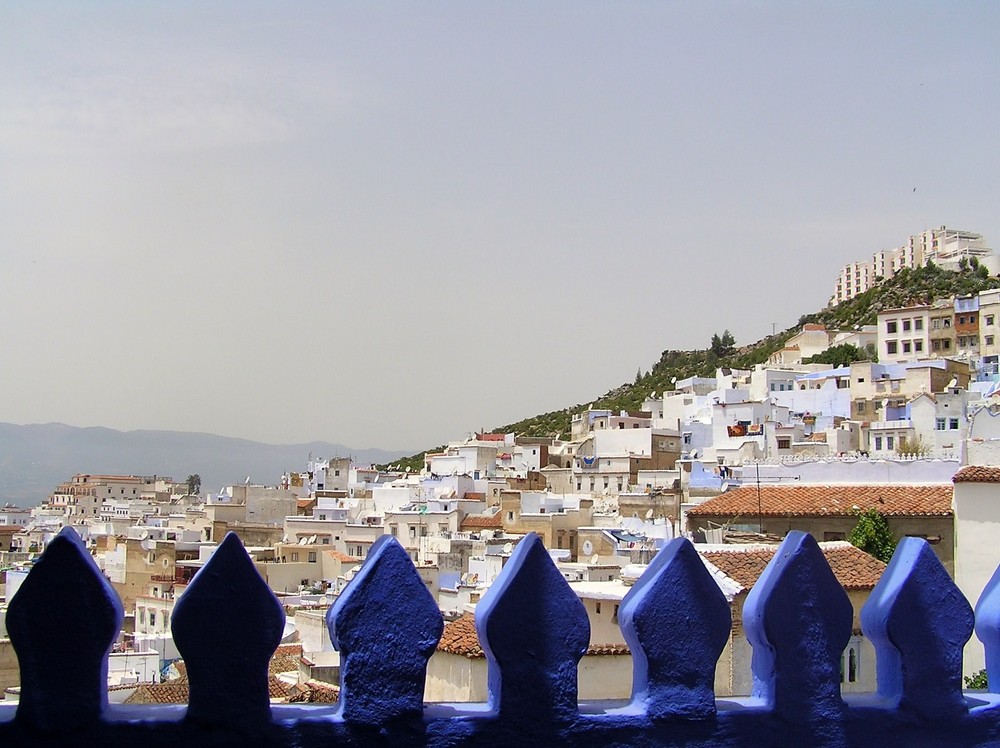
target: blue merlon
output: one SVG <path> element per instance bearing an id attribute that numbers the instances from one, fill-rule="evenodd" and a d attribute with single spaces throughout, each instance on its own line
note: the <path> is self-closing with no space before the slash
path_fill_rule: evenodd
<path id="1" fill-rule="evenodd" d="M 744 627 L 753 647 L 754 697 L 715 699 L 712 674 L 730 631 L 729 608 L 689 542 L 668 542 L 620 605 L 620 622 L 634 659 L 633 698 L 625 702 L 577 703 L 577 666 L 588 644 L 587 614 L 534 535 L 519 546 L 477 610 L 476 625 L 489 662 L 488 704 L 423 704 L 426 664 L 442 633 L 442 619 L 406 553 L 390 535 L 381 539 L 327 616 L 331 635 L 343 655 L 340 705 L 269 705 L 266 695 L 268 659 L 279 643 L 284 614 L 235 536 L 228 536 L 178 601 L 173 618 L 174 637 L 185 658 L 191 686 L 190 706 L 109 706 L 106 687 L 107 655 L 122 623 L 122 605 L 73 530 L 64 530 L 50 545 L 9 604 L 8 629 L 21 666 L 21 703 L 0 705 L 0 746 L 290 746 L 309 748 L 332 746 L 760 746 L 764 745 L 945 746 L 1000 745 L 1000 693 L 960 691 L 961 648 L 972 634 L 973 613 L 924 541 L 905 538 L 862 613 L 862 627 L 877 649 L 879 693 L 841 697 L 837 667 L 853 623 L 850 605 L 811 537 L 790 532 L 746 601 Z M 985 643 L 990 682 L 1000 683 L 1000 583 L 994 577 L 976 608 L 977 633 Z"/>

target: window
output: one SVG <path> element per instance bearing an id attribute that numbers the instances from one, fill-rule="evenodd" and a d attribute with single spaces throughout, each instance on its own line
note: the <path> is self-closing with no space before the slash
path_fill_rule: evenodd
<path id="1" fill-rule="evenodd" d="M 877 436 L 875 439 L 875 451 L 881 451 L 883 444 L 883 440 L 881 436 Z"/>
<path id="2" fill-rule="evenodd" d="M 615 603 L 613 610 L 612 623 L 618 624 L 618 619 L 619 605 Z"/>
<path id="3" fill-rule="evenodd" d="M 894 449 L 894 436 L 886 436 L 886 450 L 890 450 Z"/>
<path id="4" fill-rule="evenodd" d="M 985 345 L 990 346 L 994 345 L 994 341 L 995 339 L 993 335 L 986 335 L 985 340 L 984 339 Z"/>
<path id="5" fill-rule="evenodd" d="M 860 677 L 860 636 L 854 636 L 842 654 L 840 668 L 840 683 L 854 683 L 858 681 Z"/>
<path id="6" fill-rule="evenodd" d="M 910 341 L 903 341 L 902 344 L 902 349 L 903 353 L 910 353 L 911 351 L 911 345 Z"/>
<path id="7" fill-rule="evenodd" d="M 857 404 L 857 412 L 860 414 L 866 412 L 866 401 L 857 401 L 856 406 Z"/>
<path id="8" fill-rule="evenodd" d="M 409 538 L 411 539 L 415 539 L 416 537 L 416 528 L 410 525 L 409 530 Z"/>
<path id="9" fill-rule="evenodd" d="M 946 418 L 936 418 L 935 422 L 935 426 L 936 430 L 945 430 L 946 426 Z"/>
<path id="10" fill-rule="evenodd" d="M 969 314 L 969 324 L 973 324 L 975 323 L 977 318 L 975 314 L 971 314 L 970 316 Z"/>
<path id="11" fill-rule="evenodd" d="M 942 341 L 942 346 L 944 350 L 950 350 L 950 340 L 946 339 Z"/>
<path id="12" fill-rule="evenodd" d="M 596 600 L 595 605 L 595 611 L 597 615 L 601 615 L 601 602 Z"/>
<path id="13" fill-rule="evenodd" d="M 782 450 L 786 450 L 791 448 L 791 437 L 779 437 L 777 440 L 777 449 Z"/>
<path id="14" fill-rule="evenodd" d="M 150 627 L 155 627 L 156 623 L 156 614 L 155 610 L 149 610 L 149 623 Z"/>
<path id="15" fill-rule="evenodd" d="M 923 341 L 921 340 L 918 340 L 914 341 L 914 351 L 917 352 L 922 352 L 923 350 Z"/>
<path id="16" fill-rule="evenodd" d="M 961 325 L 964 325 L 966 321 L 966 317 L 964 315 L 960 315 L 958 318 L 957 323 Z"/>
<path id="17" fill-rule="evenodd" d="M 923 331 L 923 319 L 918 318 L 913 320 L 913 327 L 915 331 Z"/>
<path id="18" fill-rule="evenodd" d="M 325 537 L 321 539 L 321 544 L 325 545 L 329 545 L 330 543 L 330 539 L 329 537 Z"/>
<path id="19" fill-rule="evenodd" d="M 995 323 L 995 315 L 986 315 L 984 319 L 985 325 L 989 326 L 993 326 Z"/>
<path id="20" fill-rule="evenodd" d="M 887 341 L 886 345 L 887 353 L 893 355 L 897 353 L 897 341 Z"/>
<path id="21" fill-rule="evenodd" d="M 941 346 L 941 341 L 939 340 L 935 340 L 933 341 L 932 342 L 932 348 L 935 352 L 936 351 L 940 350 Z"/>
<path id="22" fill-rule="evenodd" d="M 937 318 L 931 320 L 931 329 L 935 330 L 940 329 L 941 325 L 941 319 Z"/>
<path id="23" fill-rule="evenodd" d="M 510 523 L 514 521 L 514 512 L 512 511 L 508 511 L 507 514 L 507 519 Z M 579 482 L 578 484 L 578 490 L 579 488 Z"/>
<path id="24" fill-rule="evenodd" d="M 897 322 L 894 320 L 890 321 L 887 321 L 886 326 L 886 330 L 887 334 L 895 334 L 897 331 Z"/>
<path id="25" fill-rule="evenodd" d="M 299 559 L 299 554 L 296 552 L 292 552 L 291 555 L 291 561 L 296 563 Z"/>
<path id="26" fill-rule="evenodd" d="M 908 319 L 902 321 L 902 330 L 905 332 L 909 332 L 911 329 L 911 321 Z"/>
<path id="27" fill-rule="evenodd" d="M 317 558 L 317 553 L 313 551 L 308 553 L 308 561 L 311 562 L 316 562 Z"/>
<path id="28" fill-rule="evenodd" d="M 943 321 L 943 327 L 948 330 L 951 326 L 951 319 L 949 318 L 945 318 L 941 321 Z"/>
<path id="29" fill-rule="evenodd" d="M 949 430 L 959 430 L 959 418 L 949 418 Z"/>

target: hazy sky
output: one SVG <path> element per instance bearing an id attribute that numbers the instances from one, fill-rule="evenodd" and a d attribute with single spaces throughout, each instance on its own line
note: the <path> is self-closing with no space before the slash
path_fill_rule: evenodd
<path id="1" fill-rule="evenodd" d="M 362 448 L 417 449 L 594 397 L 648 369 L 665 348 L 706 347 L 713 332 L 730 327 L 739 343 L 750 342 L 827 303 L 839 267 L 940 223 L 980 232 L 1000 250 L 1000 3 L 899 2 L 413 3 L 141 3 L 4 3 L 0 13 L 0 421 L 204 431 L 277 443 L 324 439 Z"/>

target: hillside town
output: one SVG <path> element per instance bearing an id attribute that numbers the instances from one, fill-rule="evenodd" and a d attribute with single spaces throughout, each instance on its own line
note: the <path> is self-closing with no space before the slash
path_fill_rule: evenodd
<path id="1" fill-rule="evenodd" d="M 273 701 L 336 701 L 340 661 L 324 617 L 381 536 L 392 535 L 408 554 L 445 620 L 444 634 L 427 668 L 426 701 L 473 702 L 486 698 L 486 661 L 472 618 L 478 602 L 527 533 L 536 533 L 588 613 L 592 640 L 579 670 L 581 699 L 628 698 L 632 684 L 632 656 L 618 626 L 619 605 L 655 555 L 672 538 L 689 537 L 732 609 L 733 629 L 716 671 L 715 690 L 721 696 L 751 693 L 751 648 L 740 628 L 742 604 L 783 538 L 791 529 L 811 533 L 854 606 L 853 638 L 842 656 L 842 691 L 874 691 L 876 654 L 861 630 L 859 613 L 886 564 L 848 541 L 861 516 L 875 510 L 897 540 L 907 536 L 925 538 L 968 599 L 976 601 L 997 563 L 989 533 L 998 516 L 989 485 L 1000 481 L 1000 289 L 879 312 L 876 324 L 839 331 L 807 323 L 767 362 L 746 370 L 719 368 L 713 377 L 679 379 L 669 392 L 650 392 L 640 410 L 629 412 L 587 407 L 572 416 L 569 438 L 478 432 L 425 455 L 420 471 L 380 470 L 345 457 L 311 458 L 264 485 L 246 483 L 202 490 L 199 477 L 72 474 L 37 508 L 0 508 L 0 542 L 5 586 L 4 609 L 48 543 L 66 526 L 76 530 L 125 606 L 125 624 L 108 666 L 109 697 L 116 703 L 184 702 L 187 692 L 185 669 L 170 631 L 174 604 L 229 532 L 239 537 L 257 570 L 287 612 L 286 628 L 270 669 Z M 9 701 L 18 698 L 18 666 L 8 638 L 0 639 L 0 683 Z M 849 346 L 870 358 L 839 365 L 814 361 L 837 346 Z M 983 648 L 973 640 L 966 649 L 965 673 L 983 669 Z M 931 246 L 954 234 L 927 233 Z"/>

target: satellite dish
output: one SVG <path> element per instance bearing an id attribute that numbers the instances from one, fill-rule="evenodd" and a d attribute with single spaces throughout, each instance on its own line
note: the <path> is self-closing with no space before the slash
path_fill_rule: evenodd
<path id="1" fill-rule="evenodd" d="M 288 535 L 286 533 L 282 538 L 282 543 L 288 543 L 289 541 Z"/>
<path id="2" fill-rule="evenodd" d="M 592 541 L 588 539 L 583 542 L 582 548 L 584 555 L 590 555 L 594 553 L 594 549 Z"/>
<path id="3" fill-rule="evenodd" d="M 512 552 L 513 548 L 513 544 L 509 542 L 505 544 L 503 548 L 503 552 L 508 554 Z"/>
<path id="4" fill-rule="evenodd" d="M 149 532 L 146 530 L 142 530 L 144 531 L 141 531 L 139 536 L 140 540 L 145 540 L 149 538 Z"/>
<path id="5" fill-rule="evenodd" d="M 307 542 L 308 538 L 304 537 L 298 539 L 298 545 L 305 545 Z"/>
<path id="6" fill-rule="evenodd" d="M 317 540 L 317 535 L 311 535 L 309 539 L 308 544 L 315 544 Z"/>
<path id="7" fill-rule="evenodd" d="M 648 520 L 653 518 L 654 511 L 651 509 L 646 512 L 645 517 Z"/>
<path id="8" fill-rule="evenodd" d="M 591 565 L 596 565 L 599 561 L 599 557 L 596 553 L 591 557 L 590 561 Z"/>

